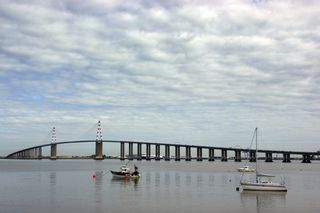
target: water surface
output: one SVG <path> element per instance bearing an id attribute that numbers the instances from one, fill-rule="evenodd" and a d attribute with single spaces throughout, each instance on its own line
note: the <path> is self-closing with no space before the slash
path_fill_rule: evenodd
<path id="1" fill-rule="evenodd" d="M 132 167 L 136 163 L 143 176 L 137 181 L 114 180 L 109 172 L 110 169 L 117 170 L 124 162 L 117 160 L 94 161 L 90 160 L 59 160 L 55 161 L 43 160 L 0 160 L 0 212 L 9 213 L 23 212 L 28 213 L 56 213 L 60 212 L 75 213 L 99 212 L 122 213 L 126 212 L 137 213 L 161 213 L 180 212 L 187 213 L 195 212 L 199 213 L 206 212 L 233 212 L 242 213 L 258 212 L 262 213 L 279 212 L 301 212 L 316 213 L 320 212 L 319 194 L 320 184 L 320 163 L 315 161 L 310 164 L 303 164 L 299 162 L 287 163 L 276 162 L 272 163 L 259 163 L 260 167 L 265 171 L 285 178 L 288 189 L 287 193 L 274 193 L 239 192 L 235 190 L 239 183 L 242 174 L 235 170 L 245 163 L 227 162 L 199 162 L 193 161 L 189 162 L 141 161 L 132 161 L 128 165 Z M 96 179 L 92 178 L 93 173 L 104 171 L 103 175 L 98 175 Z"/>

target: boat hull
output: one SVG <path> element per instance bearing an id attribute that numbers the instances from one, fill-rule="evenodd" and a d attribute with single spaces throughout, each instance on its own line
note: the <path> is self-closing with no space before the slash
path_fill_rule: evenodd
<path id="1" fill-rule="evenodd" d="M 128 179 L 130 178 L 135 179 L 140 178 L 140 174 L 136 175 L 128 173 L 126 173 L 115 171 L 111 171 L 112 174 L 114 178 L 121 179 Z"/>
<path id="2" fill-rule="evenodd" d="M 272 183 L 240 183 L 241 186 L 243 190 L 248 191 L 279 191 L 286 192 L 287 190 L 287 188 L 283 185 Z"/>
<path id="3" fill-rule="evenodd" d="M 251 169 L 249 168 L 250 169 L 244 168 L 240 168 L 239 167 L 238 172 L 255 172 L 255 169 Z"/>

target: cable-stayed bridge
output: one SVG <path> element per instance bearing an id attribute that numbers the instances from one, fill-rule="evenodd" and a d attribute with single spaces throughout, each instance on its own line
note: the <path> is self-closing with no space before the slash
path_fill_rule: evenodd
<path id="1" fill-rule="evenodd" d="M 194 145 L 171 143 L 156 142 L 112 140 L 102 140 L 101 122 L 99 121 L 97 125 L 97 134 L 95 140 L 87 140 L 65 141 L 57 142 L 55 128 L 52 129 L 51 143 L 39 145 L 19 150 L 10 154 L 5 158 L 10 159 L 41 159 L 45 157 L 42 154 L 42 148 L 46 147 L 50 147 L 50 159 L 54 160 L 59 158 L 56 147 L 65 144 L 95 143 L 95 150 L 94 159 L 99 160 L 103 160 L 105 155 L 103 153 L 103 144 L 107 145 L 108 144 L 115 143 L 119 144 L 119 156 L 120 160 L 128 159 L 131 160 L 135 159 L 140 160 L 144 159 L 149 160 L 153 159 L 158 160 L 164 159 L 164 160 L 168 161 L 172 159 L 179 162 L 182 159 L 189 161 L 193 159 L 200 161 L 207 159 L 210 161 L 214 161 L 218 159 L 222 161 L 228 161 L 228 153 L 233 152 L 234 154 L 232 158 L 237 162 L 241 162 L 244 158 L 241 154 L 248 154 L 246 158 L 251 162 L 255 162 L 257 159 L 257 153 L 263 153 L 265 157 L 263 159 L 267 162 L 273 162 L 274 158 L 274 154 L 278 155 L 278 154 L 282 155 L 282 161 L 287 163 L 292 161 L 292 155 L 299 155 L 303 163 L 310 163 L 312 159 L 318 158 L 320 154 L 319 152 L 287 151 L 289 150 L 273 150 L 242 148 L 223 147 Z M 196 150 L 196 155 L 192 157 L 192 150 Z M 203 154 L 204 150 L 207 151 L 207 158 Z M 174 149 L 174 156 L 171 155 L 171 149 Z M 161 153 L 161 147 L 164 147 L 164 153 Z M 215 151 L 221 153 L 215 157 Z M 184 149 L 185 153 L 181 155 L 181 150 Z M 126 153 L 125 147 L 128 147 L 128 153 Z M 154 153 L 151 152 L 153 146 L 154 148 Z M 141 151 L 144 150 L 145 154 Z"/>

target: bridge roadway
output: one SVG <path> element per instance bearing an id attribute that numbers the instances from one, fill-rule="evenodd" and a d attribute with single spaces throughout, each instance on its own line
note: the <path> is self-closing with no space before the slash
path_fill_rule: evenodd
<path id="1" fill-rule="evenodd" d="M 250 162 L 256 162 L 256 153 L 255 149 L 242 148 L 222 147 L 205 146 L 197 145 L 192 145 L 176 143 L 162 143 L 141 141 L 107 140 L 103 140 L 99 141 L 95 140 L 79 140 L 75 141 L 67 141 L 52 143 L 45 144 L 31 147 L 20 150 L 10 154 L 5 158 L 12 159 L 42 159 L 42 148 L 50 146 L 51 148 L 51 159 L 57 159 L 57 145 L 65 144 L 82 143 L 96 143 L 96 155 L 95 159 L 99 160 L 103 160 L 102 145 L 104 143 L 120 143 L 120 159 L 123 160 L 125 159 L 125 144 L 129 144 L 129 158 L 131 161 L 134 157 L 138 159 L 136 160 L 141 160 L 143 156 L 142 153 L 142 145 L 144 144 L 146 147 L 146 153 L 145 157 L 147 161 L 151 159 L 151 146 L 155 146 L 155 160 L 161 160 L 160 150 L 160 146 L 165 146 L 165 153 L 164 160 L 171 160 L 170 151 L 170 147 L 175 147 L 175 160 L 178 161 L 181 159 L 180 154 L 180 149 L 181 147 L 185 148 L 186 153 L 185 158 L 186 161 L 190 161 L 192 159 L 191 152 L 191 148 L 197 149 L 197 155 L 196 157 L 197 161 L 203 161 L 202 152 L 203 149 L 209 149 L 208 161 L 215 161 L 214 150 L 221 150 L 221 161 L 227 161 L 227 151 L 234 151 L 235 155 L 234 159 L 238 162 L 242 160 L 241 156 L 241 152 L 245 152 L 249 153 L 249 158 Z M 273 160 L 272 154 L 283 154 L 283 162 L 291 162 L 290 155 L 302 155 L 302 163 L 310 163 L 314 156 L 319 156 L 320 152 L 283 151 L 285 150 L 270 150 L 258 149 L 257 152 L 260 153 L 265 153 L 265 162 L 272 162 Z M 133 144 L 137 144 L 137 153 L 135 156 L 133 153 Z"/>

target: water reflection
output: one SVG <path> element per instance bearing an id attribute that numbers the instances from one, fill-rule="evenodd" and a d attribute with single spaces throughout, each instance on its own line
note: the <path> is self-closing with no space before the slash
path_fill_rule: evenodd
<path id="1" fill-rule="evenodd" d="M 56 172 L 50 172 L 49 176 L 50 190 L 50 203 L 53 207 L 55 205 L 56 201 L 56 187 L 57 189 L 56 184 L 57 184 L 56 177 Z"/>
<path id="2" fill-rule="evenodd" d="M 56 184 L 56 173 L 55 172 L 51 172 L 49 176 L 50 182 L 50 186 L 55 186 Z"/>
<path id="3" fill-rule="evenodd" d="M 171 182 L 170 179 L 170 173 L 166 172 L 164 175 L 164 183 L 169 186 Z"/>
<path id="4" fill-rule="evenodd" d="M 160 174 L 161 173 L 157 172 L 155 174 L 155 185 L 156 187 L 160 187 L 160 181 L 161 177 L 160 179 Z"/>
<path id="5" fill-rule="evenodd" d="M 111 181 L 113 184 L 117 184 L 124 187 L 131 186 L 133 185 L 136 190 L 138 187 L 138 185 L 140 178 L 120 178 L 112 177 Z"/>
<path id="6" fill-rule="evenodd" d="M 203 176 L 202 175 L 198 175 L 197 178 L 197 186 L 201 186 L 203 182 Z"/>
<path id="7" fill-rule="evenodd" d="M 101 171 L 96 171 L 96 175 L 94 179 L 95 183 L 95 201 L 96 203 L 95 208 L 95 212 L 97 213 L 102 211 L 102 205 L 103 201 L 102 198 L 103 180 L 104 175 L 103 174 Z"/>
<path id="8" fill-rule="evenodd" d="M 149 172 L 145 174 L 146 183 L 148 186 L 151 182 L 151 176 Z"/>
<path id="9" fill-rule="evenodd" d="M 185 185 L 190 185 L 192 182 L 192 178 L 190 174 L 187 174 L 185 177 L 186 180 L 185 183 L 186 181 Z"/>
<path id="10" fill-rule="evenodd" d="M 175 173 L 175 184 L 178 188 L 180 185 L 180 173 Z"/>
<path id="11" fill-rule="evenodd" d="M 244 207 L 250 209 L 248 208 L 253 208 L 255 207 L 257 213 L 269 212 L 271 211 L 273 207 L 277 206 L 278 207 L 285 206 L 286 196 L 287 192 L 269 192 L 249 191 L 242 191 L 241 194 L 241 202 L 243 206 Z"/>
<path id="12" fill-rule="evenodd" d="M 210 175 L 209 178 L 209 186 L 213 186 L 215 181 L 215 176 L 214 175 Z"/>
<path id="13" fill-rule="evenodd" d="M 101 171 L 98 171 L 94 174 L 96 174 L 95 179 L 95 185 L 96 191 L 100 191 L 102 190 L 103 180 L 104 175 L 103 174 Z"/>

